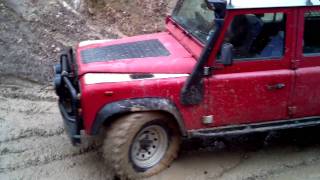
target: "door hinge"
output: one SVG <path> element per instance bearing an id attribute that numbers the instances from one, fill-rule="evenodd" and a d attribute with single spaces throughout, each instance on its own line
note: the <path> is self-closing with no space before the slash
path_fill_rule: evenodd
<path id="1" fill-rule="evenodd" d="M 212 75 L 212 67 L 204 67 L 203 72 L 203 73 L 204 76 L 208 76 Z"/>
<path id="2" fill-rule="evenodd" d="M 296 114 L 297 110 L 297 107 L 295 106 L 289 106 L 288 109 L 288 115 L 291 116 L 295 114 Z"/>
<path id="3" fill-rule="evenodd" d="M 223 66 L 219 66 L 211 67 L 205 66 L 203 69 L 203 75 L 206 76 L 211 76 L 212 75 L 214 70 L 222 70 L 223 68 Z"/>
<path id="4" fill-rule="evenodd" d="M 296 59 L 297 60 L 293 60 L 291 61 L 291 65 L 292 69 L 296 69 L 299 68 L 300 62 L 300 60 Z"/>

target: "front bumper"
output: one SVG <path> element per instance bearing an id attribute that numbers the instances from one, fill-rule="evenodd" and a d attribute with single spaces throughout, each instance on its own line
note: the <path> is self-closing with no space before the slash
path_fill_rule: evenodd
<path id="1" fill-rule="evenodd" d="M 66 131 L 73 145 L 79 144 L 81 143 L 80 136 L 80 132 L 82 128 L 82 120 L 78 110 L 80 105 L 79 100 L 79 89 L 76 84 L 77 84 L 77 79 L 75 73 L 75 66 L 72 58 L 73 56 L 71 48 L 70 50 L 60 56 L 60 63 L 55 66 L 55 78 L 54 82 L 56 93 L 59 98 L 59 107 L 63 120 Z"/>

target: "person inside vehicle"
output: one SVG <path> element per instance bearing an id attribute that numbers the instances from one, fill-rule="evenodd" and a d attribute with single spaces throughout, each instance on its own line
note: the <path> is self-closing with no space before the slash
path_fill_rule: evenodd
<path id="1" fill-rule="evenodd" d="M 270 41 L 265 47 L 260 54 L 259 57 L 279 57 L 283 55 L 284 48 L 284 31 L 278 31 L 278 33 L 270 38 Z"/>
<path id="2" fill-rule="evenodd" d="M 225 41 L 230 43 L 234 45 L 234 56 L 237 58 L 247 57 L 251 57 L 253 55 L 251 51 L 251 50 L 253 43 L 257 38 L 261 31 L 263 26 L 262 20 L 258 17 L 262 17 L 260 16 L 253 15 L 249 14 L 251 15 L 240 15 L 235 17 L 230 27 L 229 27 Z"/>
<path id="3" fill-rule="evenodd" d="M 234 45 L 234 58 L 239 59 L 251 58 L 264 57 L 277 57 L 283 55 L 284 36 L 284 32 L 276 22 L 272 20 L 272 28 L 266 28 L 265 24 L 263 20 L 264 14 L 249 14 L 245 15 L 239 15 L 235 17 L 229 28 L 226 36 L 225 41 Z"/>

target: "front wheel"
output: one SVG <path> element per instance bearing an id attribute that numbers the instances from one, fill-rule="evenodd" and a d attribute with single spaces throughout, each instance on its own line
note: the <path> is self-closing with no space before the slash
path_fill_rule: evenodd
<path id="1" fill-rule="evenodd" d="M 180 146 L 180 134 L 177 127 L 170 117 L 156 112 L 148 112 L 144 113 L 135 113 L 124 116 L 115 121 L 107 131 L 103 149 L 106 162 L 113 168 L 116 174 L 122 178 L 137 179 L 148 177 L 158 173 L 169 166 L 176 157 Z"/>

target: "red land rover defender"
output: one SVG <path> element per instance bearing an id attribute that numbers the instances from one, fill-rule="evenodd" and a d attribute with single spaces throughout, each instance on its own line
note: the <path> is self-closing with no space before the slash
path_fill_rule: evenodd
<path id="1" fill-rule="evenodd" d="M 173 14 L 166 19 L 166 32 L 144 35 L 109 41 L 90 41 L 80 43 L 73 54 L 72 49 L 61 55 L 60 64 L 55 67 L 55 80 L 56 92 L 59 97 L 59 105 L 64 121 L 66 129 L 74 144 L 80 143 L 80 131 L 84 130 L 89 135 L 97 135 L 101 130 L 106 133 L 103 149 L 105 159 L 119 176 L 125 178 L 139 178 L 151 176 L 166 168 L 176 158 L 181 137 L 214 137 L 318 125 L 320 121 L 320 34 L 320 0 L 227 0 L 179 0 Z"/>

